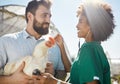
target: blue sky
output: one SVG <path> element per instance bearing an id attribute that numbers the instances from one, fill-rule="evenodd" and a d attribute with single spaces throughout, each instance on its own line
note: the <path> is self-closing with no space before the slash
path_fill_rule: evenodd
<path id="1" fill-rule="evenodd" d="M 62 34 L 67 45 L 71 54 L 72 55 L 76 54 L 78 50 L 78 42 L 79 40 L 77 36 L 77 31 L 76 26 L 78 18 L 77 20 L 76 15 L 77 8 L 79 5 L 81 1 L 82 0 L 53 0 L 52 13 L 52 21 L 54 22 L 56 26 Z M 112 58 L 117 58 L 119 57 L 120 59 L 120 10 L 118 10 L 120 7 L 120 0 L 103 0 L 107 2 L 112 5 L 114 15 L 115 17 L 116 29 L 115 27 L 114 33 L 111 37 L 111 38 L 104 42 L 102 44 L 105 51 L 105 52 L 108 51 L 108 52 Z M 5 4 L 17 4 L 26 5 L 29 0 L 0 0 L 0 5 Z M 80 39 L 82 44 L 84 42 L 83 39 Z"/>

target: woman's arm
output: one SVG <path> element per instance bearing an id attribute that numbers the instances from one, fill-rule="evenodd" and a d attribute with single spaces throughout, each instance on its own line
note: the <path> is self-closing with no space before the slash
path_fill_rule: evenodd
<path id="1" fill-rule="evenodd" d="M 57 79 L 52 75 L 48 73 L 44 73 L 39 76 L 33 76 L 33 78 L 37 79 L 39 79 L 34 82 L 36 84 L 71 84 L 64 81 Z"/>
<path id="2" fill-rule="evenodd" d="M 99 81 L 95 80 L 94 81 L 86 83 L 87 84 L 99 84 Z"/>
<path id="3" fill-rule="evenodd" d="M 66 71 L 66 72 L 70 72 L 71 64 L 69 60 L 65 50 L 64 43 L 62 36 L 58 34 L 55 39 L 57 43 L 60 48 L 62 59 L 64 66 L 64 67 Z"/>

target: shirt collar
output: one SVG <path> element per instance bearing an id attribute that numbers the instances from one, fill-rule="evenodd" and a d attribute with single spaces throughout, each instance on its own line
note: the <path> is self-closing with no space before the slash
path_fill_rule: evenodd
<path id="1" fill-rule="evenodd" d="M 35 37 L 31 36 L 26 30 L 25 28 L 23 31 L 23 37 L 26 39 L 30 38 L 34 38 L 35 40 Z M 44 40 L 45 38 L 46 37 L 42 36 L 37 40 Z"/>
<path id="2" fill-rule="evenodd" d="M 26 39 L 31 38 L 31 35 L 28 34 L 24 28 L 23 33 L 23 37 Z"/>

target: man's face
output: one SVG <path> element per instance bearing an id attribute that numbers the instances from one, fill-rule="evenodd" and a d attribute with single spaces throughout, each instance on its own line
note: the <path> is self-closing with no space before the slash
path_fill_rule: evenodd
<path id="1" fill-rule="evenodd" d="M 49 29 L 49 23 L 47 22 L 40 23 L 35 19 L 37 18 L 34 18 L 33 27 L 33 28 L 38 34 L 43 35 L 47 34 L 49 30 L 48 27 Z M 46 25 L 46 26 L 45 27 L 45 25 Z"/>
<path id="2" fill-rule="evenodd" d="M 36 11 L 34 18 L 33 24 L 33 28 L 38 34 L 43 35 L 47 34 L 49 31 L 50 17 L 51 17 L 50 10 L 43 6 L 39 6 L 39 7 Z"/>

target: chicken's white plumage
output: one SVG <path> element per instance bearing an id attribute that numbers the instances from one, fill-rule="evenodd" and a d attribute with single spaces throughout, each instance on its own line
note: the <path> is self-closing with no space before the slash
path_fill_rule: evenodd
<path id="1" fill-rule="evenodd" d="M 32 76 L 34 70 L 37 69 L 41 71 L 39 72 L 44 72 L 45 70 L 46 65 L 47 61 L 47 57 L 45 56 L 47 56 L 47 52 L 50 46 L 51 48 L 54 44 L 54 39 L 50 38 L 49 41 L 44 41 L 36 45 L 35 50 L 34 48 L 33 56 L 26 56 L 20 60 L 19 60 L 16 62 L 7 63 L 4 69 L 4 75 L 9 75 L 15 72 L 19 67 L 22 63 L 24 61 L 25 62 L 25 66 L 23 70 L 24 73 L 30 76 Z"/>

